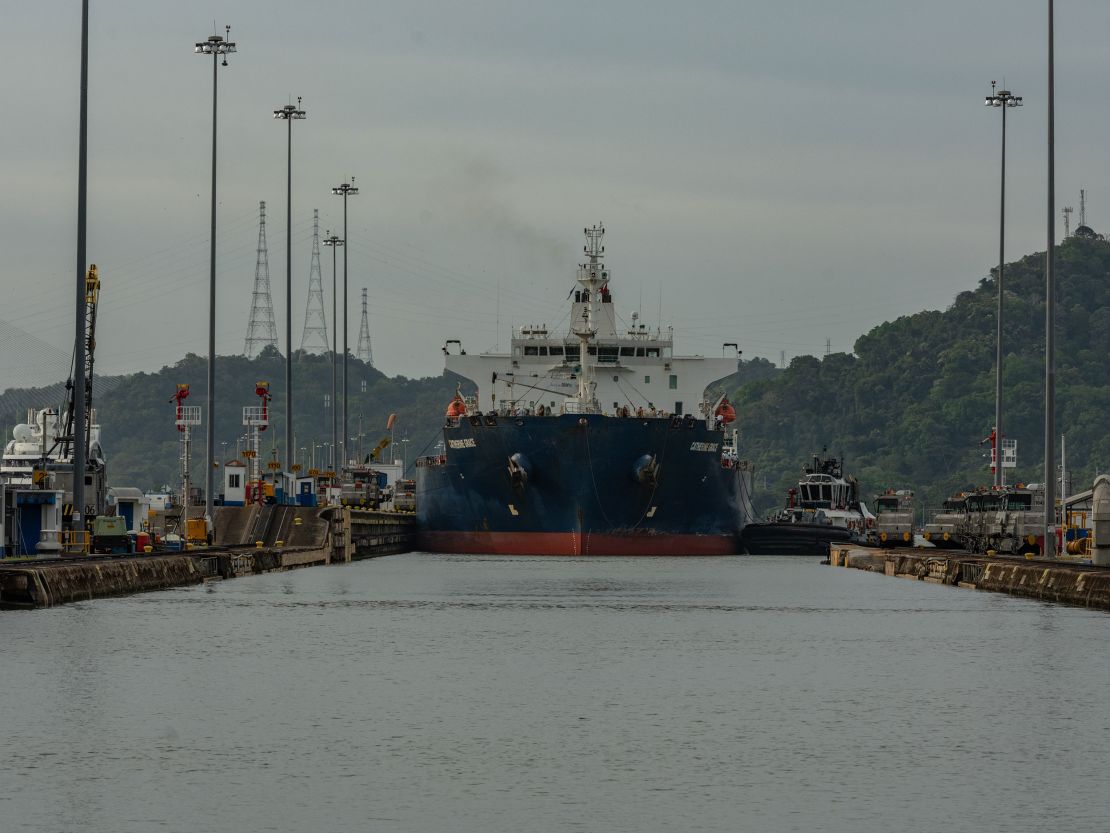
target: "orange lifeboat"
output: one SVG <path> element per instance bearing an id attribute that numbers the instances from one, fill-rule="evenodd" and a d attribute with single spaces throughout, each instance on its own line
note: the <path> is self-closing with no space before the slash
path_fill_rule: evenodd
<path id="1" fill-rule="evenodd" d="M 715 410 L 715 416 L 720 417 L 721 422 L 726 425 L 736 420 L 736 412 L 733 406 L 728 401 L 725 397 Z"/>
<path id="2" fill-rule="evenodd" d="M 449 404 L 446 411 L 446 416 L 450 418 L 457 418 L 465 415 L 466 411 L 465 403 L 461 395 L 457 394 Z"/>

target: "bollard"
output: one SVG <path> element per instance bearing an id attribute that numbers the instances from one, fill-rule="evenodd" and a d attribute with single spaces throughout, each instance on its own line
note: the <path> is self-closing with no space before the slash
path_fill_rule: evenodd
<path id="1" fill-rule="evenodd" d="M 264 542 L 260 540 L 256 540 L 255 544 L 256 548 L 256 549 L 260 549 L 264 546 Z"/>
<path id="2" fill-rule="evenodd" d="M 153 552 L 153 546 L 149 544 L 148 544 L 143 547 L 144 553 L 148 553 L 148 554 Z"/>
<path id="3" fill-rule="evenodd" d="M 284 541 L 282 540 L 278 540 L 275 542 L 275 546 L 280 548 L 284 546 Z"/>

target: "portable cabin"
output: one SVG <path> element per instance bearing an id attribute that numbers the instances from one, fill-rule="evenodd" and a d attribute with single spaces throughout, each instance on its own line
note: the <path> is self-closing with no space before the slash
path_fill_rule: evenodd
<path id="1" fill-rule="evenodd" d="M 0 529 L 2 533 L 3 555 L 8 556 L 29 556 L 39 554 L 52 554 L 61 550 L 61 533 L 63 522 L 64 491 L 0 485 Z"/>
<path id="2" fill-rule="evenodd" d="M 246 498 L 246 491 L 247 469 L 244 463 L 238 460 L 227 461 L 224 467 L 223 505 L 230 506 L 244 506 Z"/>
<path id="3" fill-rule="evenodd" d="M 144 529 L 144 525 L 148 518 L 148 511 L 150 507 L 150 500 L 140 489 L 132 487 L 110 487 L 108 494 L 108 501 L 109 507 L 114 506 L 116 515 L 124 519 L 128 531 L 137 532 Z"/>

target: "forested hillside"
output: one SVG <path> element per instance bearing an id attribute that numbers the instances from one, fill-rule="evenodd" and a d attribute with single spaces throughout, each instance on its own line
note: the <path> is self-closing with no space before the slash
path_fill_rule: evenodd
<path id="1" fill-rule="evenodd" d="M 996 284 L 992 273 L 973 290 L 961 293 L 947 310 L 921 312 L 882 324 L 856 340 L 853 354 L 797 357 L 780 375 L 740 386 L 735 395 L 745 452 L 757 463 L 760 509 L 780 504 L 808 455 L 825 449 L 844 456 L 847 470 L 859 477 L 866 495 L 887 487 L 912 488 L 931 505 L 955 490 L 990 482 L 987 448 L 979 444 L 990 432 L 994 421 Z M 1110 242 L 1070 238 L 1057 249 L 1057 433 L 1067 436 L 1069 478 L 1078 490 L 1089 485 L 1096 471 L 1110 466 Z M 1006 478 L 1035 482 L 1043 479 L 1045 255 L 1038 252 L 1006 266 L 1004 281 L 1004 433 L 1018 441 L 1018 468 Z"/>
<path id="2" fill-rule="evenodd" d="M 100 419 L 111 484 L 152 488 L 179 482 L 179 437 L 170 400 L 178 382 L 191 384 L 189 404 L 204 405 L 207 391 L 207 358 L 190 354 L 170 368 L 96 382 L 94 406 Z M 384 435 L 389 413 L 398 414 L 394 430 L 396 458 L 405 454 L 410 462 L 419 452 L 427 453 L 439 436 L 444 410 L 459 380 L 441 376 L 415 380 L 399 377 L 389 378 L 363 362 L 349 356 L 349 430 L 353 449 L 357 448 L 361 429 L 363 449 L 371 450 Z M 263 435 L 264 448 L 269 449 L 273 443 L 284 444 L 285 360 L 272 349 L 254 360 L 239 356 L 220 356 L 216 365 L 216 458 L 235 457 L 237 440 L 242 434 L 242 408 L 259 403 L 254 393 L 256 381 L 268 381 L 273 396 L 271 426 Z M 294 429 L 296 444 L 309 458 L 315 441 L 319 461 L 331 439 L 331 412 L 324 399 L 331 394 L 331 357 L 296 353 L 294 360 Z M 0 397 L 0 414 L 6 438 L 10 438 L 12 424 L 26 418 L 26 406 L 59 405 L 62 399 L 61 385 L 34 391 L 9 391 Z M 194 467 L 204 458 L 204 428 L 194 430 Z"/>
<path id="3" fill-rule="evenodd" d="M 975 289 L 961 293 L 947 310 L 919 312 L 878 326 L 857 340 L 853 353 L 798 357 L 783 371 L 763 359 L 742 362 L 740 371 L 726 382 L 737 407 L 743 454 L 756 463 L 759 509 L 779 505 L 809 454 L 825 449 L 845 456 L 846 468 L 860 479 L 866 495 L 889 487 L 912 488 L 932 505 L 954 490 L 988 482 L 987 451 L 979 441 L 990 433 L 994 417 L 995 281 L 988 276 Z M 1110 262 L 1110 242 L 1070 238 L 1057 249 L 1057 431 L 1067 436 L 1068 468 L 1077 490 L 1090 483 L 1096 471 L 1110 469 Z M 191 355 L 159 372 L 96 380 L 97 403 L 112 482 L 150 488 L 178 480 L 178 437 L 169 400 L 178 382 L 192 385 L 191 405 L 205 403 L 206 358 Z M 1039 252 L 1007 266 L 1005 277 L 1005 434 L 1018 440 L 1018 469 L 1008 476 L 1029 482 L 1043 479 L 1044 301 L 1044 254 Z M 360 424 L 364 449 L 372 448 L 384 434 L 388 414 L 397 412 L 395 455 L 412 459 L 435 446 L 445 407 L 460 380 L 447 374 L 422 379 L 392 378 L 351 357 L 349 431 L 357 447 Z M 240 356 L 220 357 L 217 366 L 217 458 L 234 456 L 243 406 L 255 404 L 255 381 L 269 380 L 274 398 L 273 423 L 263 439 L 267 447 L 284 436 L 284 360 L 273 350 L 252 361 Z M 330 358 L 298 354 L 294 361 L 296 446 L 307 450 L 330 441 Z M 61 403 L 63 390 L 57 385 L 42 389 L 6 391 L 0 398 L 0 420 L 6 438 L 27 407 Z M 195 461 L 203 455 L 203 427 L 198 433 Z"/>

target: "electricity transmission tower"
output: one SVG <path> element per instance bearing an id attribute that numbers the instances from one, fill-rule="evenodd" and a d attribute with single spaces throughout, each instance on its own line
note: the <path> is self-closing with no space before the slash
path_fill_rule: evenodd
<path id="1" fill-rule="evenodd" d="M 265 201 L 260 201 L 260 219 L 255 276 L 250 316 L 244 354 L 249 358 L 257 357 L 267 345 L 277 348 L 276 328 L 271 295 L 265 227 Z"/>
<path id="2" fill-rule="evenodd" d="M 367 288 L 362 288 L 362 310 L 360 330 L 356 352 L 356 357 L 372 367 L 373 365 L 372 349 L 369 328 L 368 317 Z"/>
<path id="3" fill-rule="evenodd" d="M 319 249 L 318 209 L 314 209 L 314 226 L 310 270 L 308 300 L 306 308 L 304 329 L 302 336 L 301 351 L 320 354 L 329 352 L 329 345 L 323 299 Z"/>

